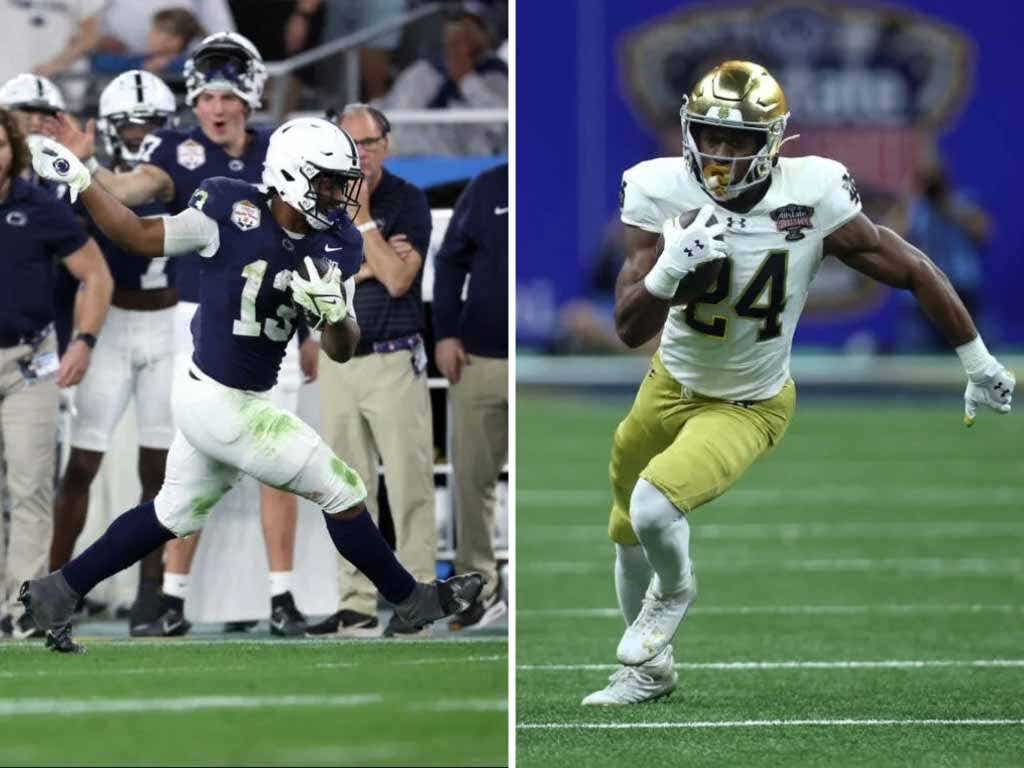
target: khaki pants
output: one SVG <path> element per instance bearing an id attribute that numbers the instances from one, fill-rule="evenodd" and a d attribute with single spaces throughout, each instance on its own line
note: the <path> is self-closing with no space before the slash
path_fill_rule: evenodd
<path id="1" fill-rule="evenodd" d="M 508 359 L 471 356 L 463 371 L 459 382 L 449 389 L 452 412 L 452 455 L 456 525 L 456 572 L 479 571 L 488 580 L 482 598 L 488 600 L 499 586 L 492 538 L 495 520 L 495 486 L 508 453 Z"/>
<path id="2" fill-rule="evenodd" d="M 0 557 L 0 613 L 22 614 L 17 595 L 21 582 L 47 574 L 53 521 L 54 475 L 56 456 L 56 429 L 58 410 L 58 390 L 53 376 L 27 382 L 20 372 L 18 361 L 34 354 L 28 344 L 0 350 L 0 420 L 6 464 L 6 484 L 11 506 L 6 558 Z M 38 346 L 37 353 L 57 350 L 55 337 L 52 333 Z"/>
<path id="3" fill-rule="evenodd" d="M 339 364 L 320 353 L 321 434 L 333 451 L 362 477 L 367 490 L 367 508 L 377 521 L 378 457 L 383 465 L 390 507 L 395 526 L 398 560 L 420 581 L 432 581 L 436 576 L 436 531 L 432 423 L 426 373 L 414 374 L 411 351 L 403 350 L 384 354 L 375 353 L 355 358 L 344 364 Z M 341 559 L 339 567 L 340 608 L 371 615 L 377 614 L 377 593 L 370 581 L 347 561 Z"/>

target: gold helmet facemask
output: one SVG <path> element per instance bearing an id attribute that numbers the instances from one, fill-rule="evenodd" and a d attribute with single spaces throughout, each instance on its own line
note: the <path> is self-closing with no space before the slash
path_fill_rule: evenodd
<path id="1" fill-rule="evenodd" d="M 764 68 L 752 62 L 726 61 L 700 79 L 688 96 L 684 96 L 680 114 L 683 137 L 682 147 L 684 162 L 700 186 L 716 201 L 730 200 L 765 180 L 778 160 L 781 145 L 794 137 L 782 138 L 789 116 L 786 99 L 780 86 Z M 700 152 L 693 128 L 705 125 L 762 133 L 764 140 L 757 154 L 747 156 L 723 157 Z M 737 165 L 749 160 L 749 166 L 741 179 L 734 178 Z"/>

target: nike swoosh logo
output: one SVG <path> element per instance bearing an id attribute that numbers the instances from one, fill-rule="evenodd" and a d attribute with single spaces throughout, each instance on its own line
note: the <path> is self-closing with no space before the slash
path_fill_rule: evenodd
<path id="1" fill-rule="evenodd" d="M 333 248 L 329 246 L 325 245 L 325 249 L 324 247 L 325 252 L 331 252 L 338 251 L 343 249 L 343 246 L 341 246 Z"/>
<path id="2" fill-rule="evenodd" d="M 283 629 L 286 624 L 286 620 L 282 619 L 283 620 L 275 620 L 271 619 L 271 626 L 277 629 Z"/>
<path id="3" fill-rule="evenodd" d="M 509 207 L 507 206 L 503 208 L 501 207 L 495 207 L 494 211 L 495 215 L 502 215 L 508 213 Z"/>

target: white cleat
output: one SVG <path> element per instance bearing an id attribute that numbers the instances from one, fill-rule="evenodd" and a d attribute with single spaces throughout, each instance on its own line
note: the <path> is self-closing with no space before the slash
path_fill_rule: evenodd
<path id="1" fill-rule="evenodd" d="M 639 666 L 622 666 L 610 676 L 608 685 L 604 688 L 588 695 L 580 702 L 584 706 L 617 706 L 635 704 L 652 701 L 668 696 L 674 691 L 677 685 L 678 675 L 675 669 L 672 648 L 668 647 L 654 660 Z"/>
<path id="2" fill-rule="evenodd" d="M 678 628 L 697 595 L 697 582 L 691 565 L 689 585 L 680 592 L 668 595 L 658 595 L 649 587 L 643 601 L 643 605 L 637 618 L 625 631 L 617 649 L 617 658 L 623 665 L 634 666 L 641 665 L 653 659 L 669 647 Z"/>

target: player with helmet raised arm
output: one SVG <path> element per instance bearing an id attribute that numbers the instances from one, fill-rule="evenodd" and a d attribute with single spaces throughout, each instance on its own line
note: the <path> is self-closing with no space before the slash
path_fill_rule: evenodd
<path id="1" fill-rule="evenodd" d="M 661 333 L 661 343 L 630 411 L 615 431 L 609 472 L 614 495 L 608 532 L 616 547 L 615 580 L 618 599 L 627 626 L 616 652 L 621 665 L 605 688 L 585 697 L 583 705 L 629 705 L 669 695 L 677 685 L 671 641 L 698 591 L 689 548 L 689 513 L 727 491 L 752 463 L 780 443 L 795 409 L 795 388 L 789 372 L 792 340 L 813 276 L 828 255 L 883 284 L 910 291 L 959 356 L 966 370 L 965 423 L 972 424 L 978 405 L 1009 413 L 1015 379 L 986 349 L 971 318 L 944 274 L 919 250 L 864 216 L 852 174 L 838 162 L 820 157 L 779 157 L 789 113 L 782 88 L 764 68 L 752 62 L 726 61 L 700 79 L 680 108 L 684 156 L 654 159 L 628 169 L 623 176 L 620 198 L 628 257 L 617 280 L 615 314 L 618 335 L 633 348 Z"/>
<path id="2" fill-rule="evenodd" d="M 124 252 L 95 227 L 90 227 L 114 276 L 115 288 L 107 320 L 96 341 L 90 371 L 77 388 L 71 428 L 71 451 L 54 506 L 54 533 L 50 550 L 50 570 L 57 570 L 70 559 L 87 517 L 90 486 L 110 445 L 112 435 L 131 397 L 136 398 L 139 448 L 138 467 L 143 502 L 154 497 L 162 484 L 167 454 L 174 432 L 170 408 L 170 392 L 174 366 L 174 306 L 178 300 L 173 284 L 173 262 L 165 257 L 145 259 Z M 114 78 L 100 95 L 100 129 L 115 173 L 129 172 L 147 151 L 145 146 L 152 132 L 166 127 L 177 109 L 173 94 L 160 78 L 148 72 L 133 69 Z M 162 549 L 156 549 L 141 564 L 138 594 L 130 612 L 130 627 L 153 623 L 160 615 L 159 585 L 162 572 Z M 154 202 L 132 208 L 140 217 L 164 214 L 164 204 Z"/>
<path id="3" fill-rule="evenodd" d="M 156 131 L 144 142 L 137 165 L 128 173 L 115 174 L 95 164 L 93 130 L 78 131 L 70 121 L 62 120 L 56 138 L 86 162 L 98 181 L 125 205 L 131 206 L 157 199 L 173 214 L 186 209 L 193 191 L 207 178 L 222 176 L 258 184 L 270 132 L 247 127 L 248 117 L 260 105 L 267 72 L 259 52 L 247 38 L 234 32 L 221 32 L 205 37 L 185 64 L 186 102 L 193 110 L 199 125 L 186 131 L 169 128 Z M 274 634 L 303 636 L 307 620 L 296 607 L 291 592 L 297 513 L 297 499 L 279 489 L 260 487 L 261 521 L 270 570 L 271 629 Z M 180 635 L 191 628 L 184 615 L 184 601 L 198 537 L 171 541 L 166 548 L 162 614 L 158 621 L 130 624 L 134 635 Z M 175 382 L 182 380 L 192 354 L 192 337 L 188 330 L 199 301 L 200 255 L 187 254 L 177 259 L 175 282 L 178 296 L 175 338 Z M 288 348 L 278 385 L 270 395 L 278 405 L 295 412 L 301 379 L 313 380 L 317 373 L 319 347 L 301 322 L 298 337 Z"/>
<path id="4" fill-rule="evenodd" d="M 300 418 L 271 404 L 265 394 L 274 384 L 299 308 L 322 330 L 324 351 L 340 362 L 352 356 L 360 331 L 348 305 L 362 258 L 361 238 L 345 208 L 355 205 L 362 176 L 354 143 L 340 128 L 318 118 L 298 118 L 278 127 L 269 141 L 262 187 L 226 178 L 207 179 L 193 194 L 188 209 L 169 218 L 141 219 L 91 179 L 89 171 L 68 149 L 46 139 L 33 151 L 33 165 L 40 175 L 69 184 L 106 235 L 131 253 L 152 257 L 198 252 L 201 257 L 200 306 L 191 324 L 196 348 L 186 381 L 171 396 L 177 429 L 169 454 L 165 481 L 157 497 L 122 514 L 92 546 L 50 576 L 23 583 L 19 597 L 38 626 L 47 631 L 48 646 L 64 653 L 82 650 L 71 638 L 69 619 L 77 601 L 101 580 L 123 569 L 164 542 L 199 530 L 213 507 L 244 473 L 321 505 L 328 530 L 338 551 L 363 571 L 406 621 L 421 625 L 466 609 L 483 588 L 483 577 L 473 572 L 441 582 L 418 583 L 397 561 L 366 510 L 364 482 Z"/>

